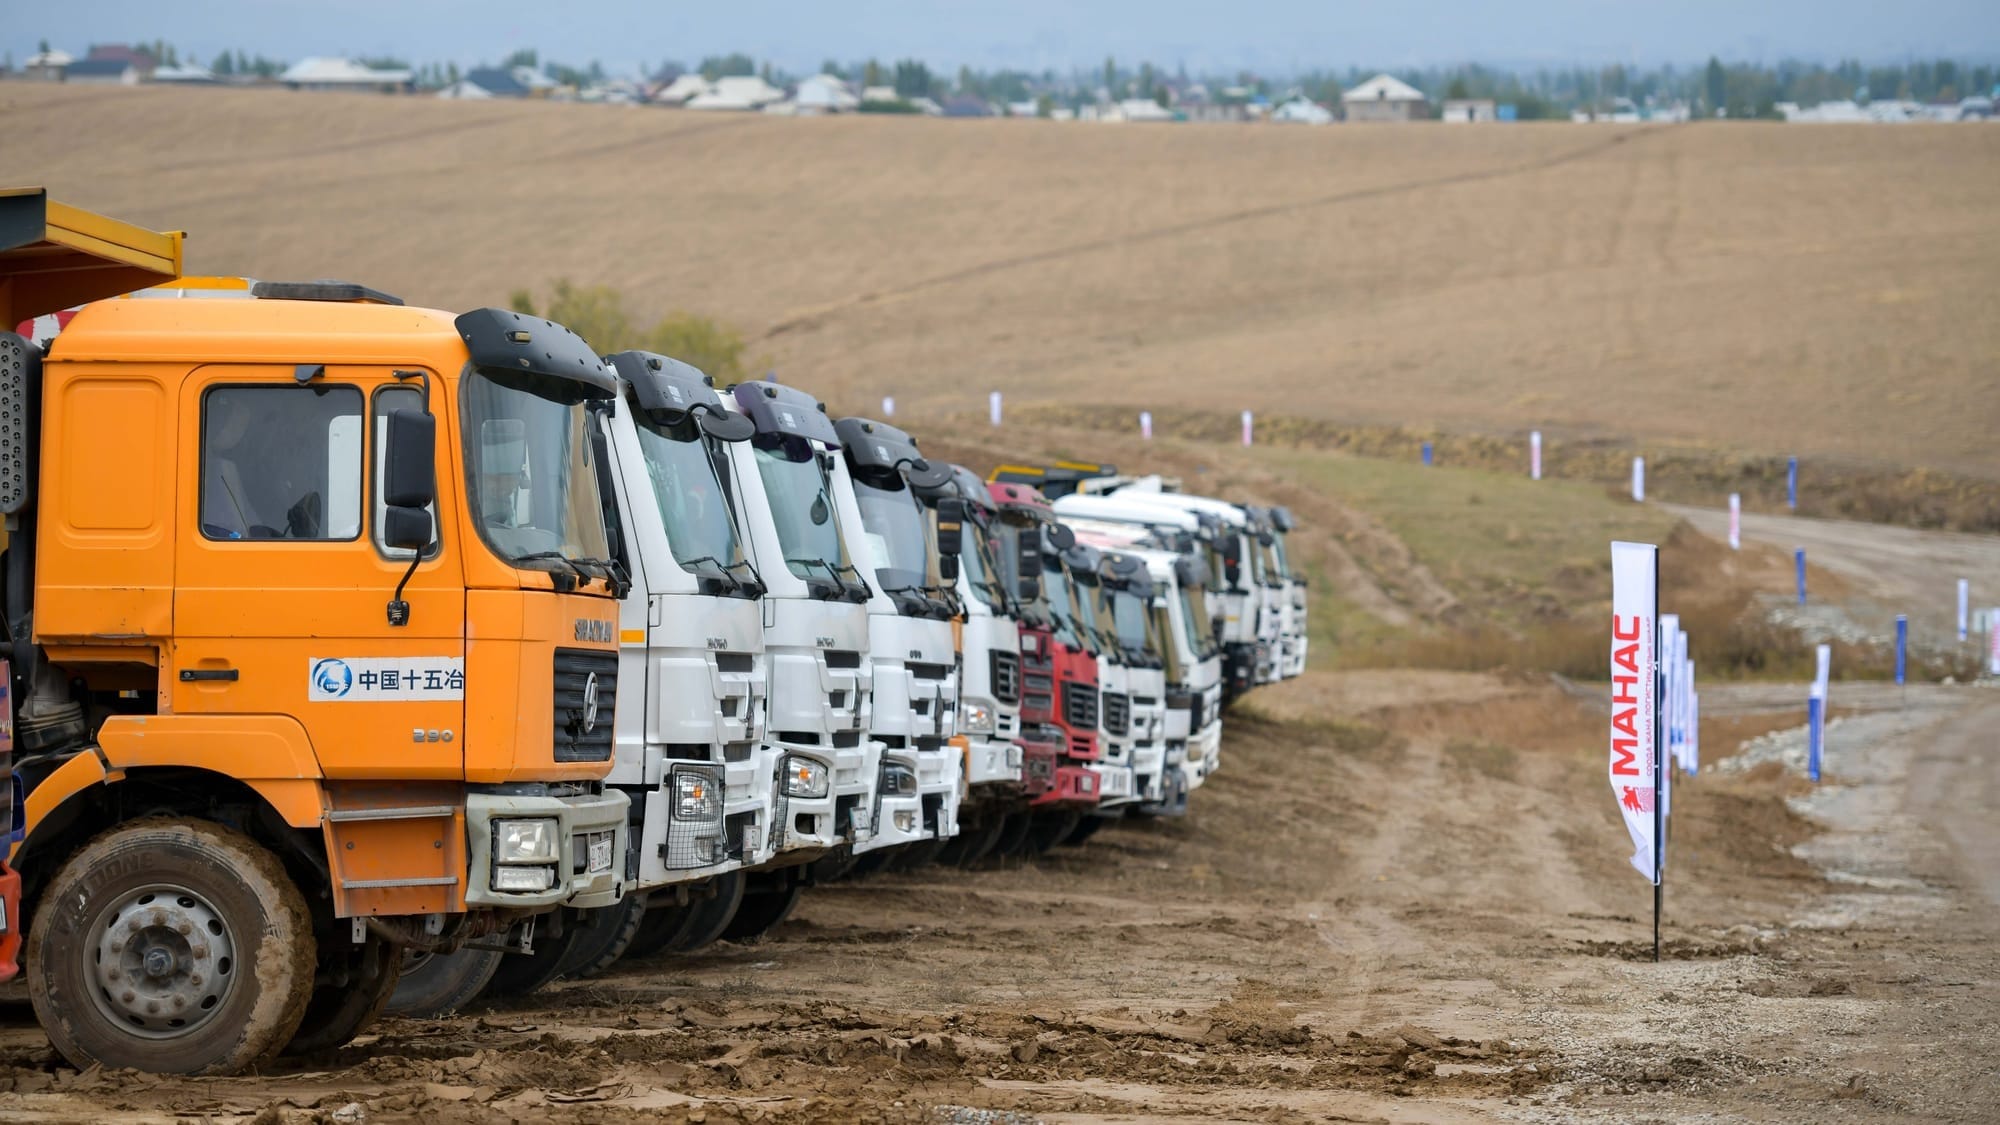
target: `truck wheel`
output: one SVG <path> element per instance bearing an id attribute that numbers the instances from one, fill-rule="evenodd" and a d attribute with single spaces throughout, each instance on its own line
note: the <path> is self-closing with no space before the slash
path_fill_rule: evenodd
<path id="1" fill-rule="evenodd" d="M 927 866 L 937 860 L 944 844 L 936 839 L 928 839 L 914 842 L 892 852 L 886 865 L 888 870 L 898 872 L 911 872 Z"/>
<path id="2" fill-rule="evenodd" d="M 1090 815 L 1082 816 L 1076 827 L 1061 843 L 1068 846 L 1077 846 L 1084 843 L 1095 834 L 1106 822 L 1106 818 Z"/>
<path id="3" fill-rule="evenodd" d="M 400 977 L 386 1008 L 387 1014 L 412 1018 L 438 1018 L 457 1012 L 473 1001 L 485 987 L 505 955 L 497 950 L 463 948 L 449 953 L 419 952 L 412 951 L 404 953 Z"/>
<path id="4" fill-rule="evenodd" d="M 1083 817 L 1081 811 L 1041 813 L 1033 819 L 1028 836 L 1027 847 L 1033 856 L 1045 855 L 1077 829 Z"/>
<path id="5" fill-rule="evenodd" d="M 905 846 L 879 850 L 861 855 L 857 858 L 852 866 L 841 878 L 859 881 L 892 867 L 891 859 L 903 850 Z"/>
<path id="6" fill-rule="evenodd" d="M 342 956 L 346 963 L 345 984 L 323 984 L 315 988 L 307 1005 L 305 1017 L 283 1053 L 291 1057 L 334 1050 L 345 1045 L 379 1018 L 395 991 L 404 965 L 403 950 L 371 934 L 362 947 L 351 947 Z"/>
<path id="7" fill-rule="evenodd" d="M 647 912 L 643 897 L 633 894 L 612 907 L 595 912 L 594 924 L 581 928 L 560 970 L 562 976 L 572 979 L 587 979 L 603 974 L 624 955 L 644 922 Z"/>
<path id="8" fill-rule="evenodd" d="M 1003 824 L 998 838 L 988 854 L 988 858 L 1001 859 L 1024 855 L 1030 828 L 1036 814 L 1028 810 L 1019 810 L 1008 814 Z"/>
<path id="9" fill-rule="evenodd" d="M 715 893 L 712 898 L 691 904 L 690 908 L 694 916 L 692 924 L 667 947 L 672 952 L 686 954 L 697 952 L 723 937 L 746 899 L 747 878 L 740 870 L 717 877 L 714 885 Z"/>
<path id="10" fill-rule="evenodd" d="M 265 1063 L 278 1054 L 301 1024 L 313 987 L 317 948 L 305 900 L 272 853 L 243 834 L 214 823 L 162 817 L 143 819 L 108 830 L 85 845 L 59 869 L 41 897 L 27 946 L 28 983 L 34 1010 L 55 1048 L 74 1066 L 191 1075 L 229 1075 Z"/>
<path id="11" fill-rule="evenodd" d="M 630 960 L 652 957 L 668 949 L 685 933 L 692 928 L 697 916 L 694 904 L 669 903 L 665 905 L 657 904 L 649 906 L 644 913 L 639 929 L 625 951 L 623 959 Z"/>
<path id="12" fill-rule="evenodd" d="M 969 868 L 990 853 L 998 842 L 1006 822 L 1006 815 L 988 811 L 977 824 L 946 843 L 938 856 L 938 862 L 945 865 Z"/>
<path id="13" fill-rule="evenodd" d="M 559 978 L 565 960 L 584 928 L 573 911 L 565 919 L 561 935 L 550 935 L 541 923 L 549 920 L 549 916 L 538 919 L 530 953 L 512 953 L 503 955 L 481 995 L 485 1000 L 530 996 Z"/>
<path id="14" fill-rule="evenodd" d="M 802 883 L 793 882 L 784 888 L 776 890 L 745 893 L 735 915 L 721 935 L 731 941 L 750 941 L 760 938 L 790 916 L 805 888 Z"/>

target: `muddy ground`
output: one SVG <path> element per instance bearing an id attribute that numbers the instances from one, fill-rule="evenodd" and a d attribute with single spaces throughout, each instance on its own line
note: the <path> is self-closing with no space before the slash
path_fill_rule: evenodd
<path id="1" fill-rule="evenodd" d="M 1973 686 L 1851 691 L 1817 792 L 1773 761 L 1688 781 L 1676 793 L 1662 965 L 1651 963 L 1650 890 L 1626 865 L 1597 747 L 1602 719 L 1589 701 L 1540 679 L 1396 671 L 1312 675 L 1258 695 L 1228 723 L 1225 766 L 1183 820 L 1121 824 L 1041 862 L 962 876 L 936 869 L 813 890 L 794 919 L 761 942 L 621 967 L 609 977 L 440 1021 L 389 1020 L 341 1054 L 253 1078 L 197 1081 L 70 1071 L 52 1055 L 24 1004 L 0 1009 L 0 1118 L 15 1120 L 503 1121 L 1366 1120 L 1991 1120 L 2000 1115 L 2000 962 L 1996 933 L 2000 692 Z M 1709 757 L 1800 718 L 1788 691 L 1709 686 Z"/>

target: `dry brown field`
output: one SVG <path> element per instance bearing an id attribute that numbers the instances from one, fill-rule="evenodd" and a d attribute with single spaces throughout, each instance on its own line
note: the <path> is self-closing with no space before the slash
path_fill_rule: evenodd
<path id="1" fill-rule="evenodd" d="M 737 324 L 779 376 L 856 405 L 891 391 L 916 410 L 979 409 L 988 388 L 1019 402 L 1277 411 L 1332 422 L 1666 443 L 2000 474 L 2000 127 L 1547 126 L 1481 127 L 1071 126 L 1040 121 L 794 120 L 578 105 L 496 104 L 224 90 L 88 90 L 0 84 L 0 181 L 45 184 L 65 199 L 123 217 L 190 231 L 190 268 L 271 278 L 343 276 L 447 308 L 494 302 L 560 278 L 618 286 L 642 316 L 689 308 Z"/>

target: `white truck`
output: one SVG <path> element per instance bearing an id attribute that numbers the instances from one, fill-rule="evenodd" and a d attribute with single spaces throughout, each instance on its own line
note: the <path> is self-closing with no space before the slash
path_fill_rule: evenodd
<path id="1" fill-rule="evenodd" d="M 1286 618 L 1285 649 L 1280 671 L 1285 679 L 1303 674 L 1307 661 L 1309 642 L 1307 627 L 1307 583 L 1304 575 L 1293 562 L 1287 550 L 1289 533 L 1296 527 L 1295 519 L 1288 507 L 1276 506 L 1268 510 L 1275 538 L 1274 549 L 1276 560 L 1287 584 L 1289 613 Z"/>
<path id="2" fill-rule="evenodd" d="M 802 865 L 836 854 L 873 835 L 883 746 L 868 737 L 872 716 L 872 662 L 868 659 L 870 587 L 855 565 L 851 533 L 836 509 L 835 476 L 841 469 L 840 440 L 820 401 L 797 388 L 761 381 L 736 384 L 727 399 L 756 426 L 750 441 L 730 446 L 747 510 L 769 514 L 751 526 L 751 558 L 767 587 L 761 600 L 769 678 L 765 741 L 759 751 L 775 780 L 770 838 L 773 859 L 748 875 L 744 895 L 725 937 L 752 937 L 787 917 L 809 875 Z"/>
<path id="3" fill-rule="evenodd" d="M 1169 799 L 1165 807 L 1144 809 L 1178 816 L 1185 808 L 1185 794 L 1200 786 L 1219 766 L 1221 738 L 1221 657 L 1206 606 L 1207 565 L 1190 533 L 1151 522 L 1142 511 L 1131 522 L 1070 517 L 1067 522 L 1082 541 L 1103 549 L 1132 555 L 1144 561 L 1156 590 L 1151 611 L 1161 623 L 1166 680 L 1166 760 L 1170 771 L 1179 769 L 1179 800 Z"/>
<path id="4" fill-rule="evenodd" d="M 952 465 L 950 478 L 938 486 L 918 489 L 918 495 L 934 508 L 939 537 L 956 521 L 961 541 L 954 583 L 960 605 L 958 741 L 962 747 L 965 790 L 958 816 L 959 833 L 940 850 L 938 861 L 964 866 L 977 863 L 997 845 L 1008 814 L 1025 811 L 1024 752 L 1019 740 L 1022 678 L 1017 584 L 1006 580 L 996 542 L 1000 515 L 986 484 L 963 465 Z"/>
<path id="5" fill-rule="evenodd" d="M 949 741 L 956 732 L 958 677 L 953 621 L 959 610 L 955 588 L 944 584 L 938 543 L 917 487 L 936 488 L 951 480 L 949 466 L 927 462 L 908 433 L 881 421 L 846 417 L 835 424 L 841 455 L 830 476 L 837 517 L 872 580 L 867 606 L 874 704 L 868 734 L 883 747 L 872 834 L 854 839 L 852 851 L 868 869 L 884 861 L 890 849 L 910 849 L 894 858 L 912 864 L 929 860 L 956 832 L 964 765 Z M 954 564 L 959 543 L 947 542 Z"/>
<path id="6" fill-rule="evenodd" d="M 1131 771 L 1131 788 L 1128 801 L 1102 800 L 1099 816 L 1135 811 L 1151 814 L 1186 803 L 1178 765 L 1170 766 L 1167 755 L 1167 666 L 1163 622 L 1154 609 L 1158 592 L 1144 560 L 1128 550 L 1089 548 L 1099 555 L 1096 618 L 1105 640 L 1100 674 L 1108 677 L 1102 705 L 1110 747 L 1118 748 L 1118 731 L 1125 731 L 1126 761 Z"/>
<path id="7" fill-rule="evenodd" d="M 1208 559 L 1221 557 L 1217 546 L 1223 528 L 1215 516 L 1155 502 L 1150 493 L 1073 494 L 1055 501 L 1054 508 L 1084 540 L 1102 547 L 1152 548 L 1142 551 L 1169 614 L 1169 662 L 1175 673 L 1168 678 L 1168 757 L 1178 757 L 1188 790 L 1196 788 L 1220 767 L 1220 717 L 1223 694 L 1222 647 L 1217 638 L 1223 624 L 1211 613 L 1209 596 L 1216 584 Z"/>

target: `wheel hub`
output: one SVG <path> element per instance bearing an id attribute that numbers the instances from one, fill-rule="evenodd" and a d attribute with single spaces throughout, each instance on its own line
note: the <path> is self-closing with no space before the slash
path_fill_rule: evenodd
<path id="1" fill-rule="evenodd" d="M 157 884 L 132 891 L 103 913 L 93 928 L 97 1001 L 107 1014 L 141 1034 L 166 1039 L 187 1033 L 208 1019 L 225 1000 L 234 980 L 235 954 L 231 933 L 220 914 L 205 899 L 184 888 Z"/>

